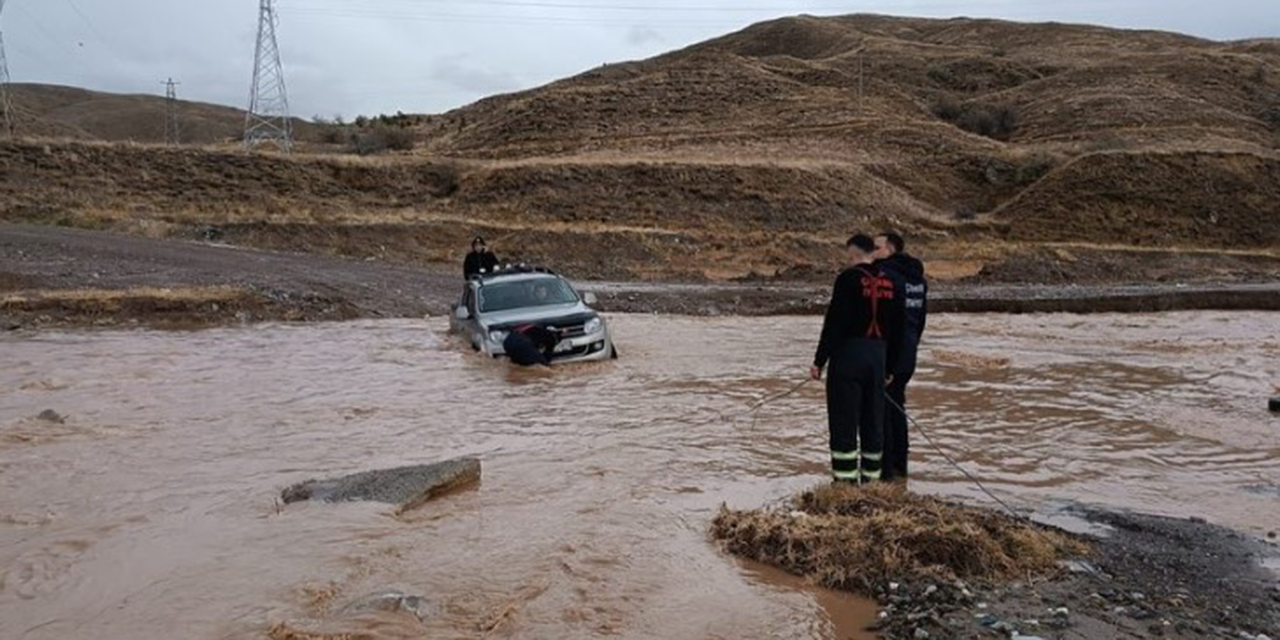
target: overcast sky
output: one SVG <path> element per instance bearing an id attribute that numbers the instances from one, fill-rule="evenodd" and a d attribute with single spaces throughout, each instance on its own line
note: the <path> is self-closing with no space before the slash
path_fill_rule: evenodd
<path id="1" fill-rule="evenodd" d="M 293 113 L 302 117 L 407 112 L 439 112 L 494 93 L 531 87 L 605 63 L 648 57 L 774 17 L 803 13 L 826 15 L 860 12 L 943 17 L 960 15 L 1043 21 L 1084 22 L 1115 26 L 1173 30 L 1216 39 L 1280 36 L 1280 1 L 1264 0 L 918 0 L 845 2 L 826 0 L 277 0 L 280 17 L 279 35 Z M 0 21 L 14 82 L 56 83 L 109 91 L 163 94 L 162 81 L 170 75 L 181 82 L 180 97 L 245 107 L 248 100 L 259 0 L 6 0 Z"/>

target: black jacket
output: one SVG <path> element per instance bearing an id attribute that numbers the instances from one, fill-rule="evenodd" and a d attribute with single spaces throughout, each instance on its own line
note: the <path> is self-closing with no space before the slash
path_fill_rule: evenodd
<path id="1" fill-rule="evenodd" d="M 464 277 L 469 278 L 474 275 L 478 274 L 482 269 L 486 272 L 491 272 L 498 265 L 498 259 L 496 255 L 491 252 L 479 252 L 473 251 L 468 253 L 464 261 Z"/>
<path id="2" fill-rule="evenodd" d="M 860 265 L 846 270 L 839 275 L 834 285 L 832 298 L 827 310 L 821 336 L 813 364 L 820 368 L 826 366 L 832 355 L 842 344 L 851 339 L 867 339 L 882 340 L 887 344 L 886 371 L 893 373 L 901 370 L 900 360 L 903 347 L 903 334 L 905 307 L 901 292 L 904 286 L 890 274 L 874 266 Z"/>
<path id="3" fill-rule="evenodd" d="M 539 326 L 528 325 L 511 330 L 504 342 L 504 351 L 510 360 L 516 364 L 523 366 L 545 365 L 550 364 L 550 357 L 560 339 L 559 334 Z"/>
<path id="4" fill-rule="evenodd" d="M 902 286 L 901 294 L 905 302 L 905 324 L 904 347 L 901 372 L 911 371 L 915 369 L 918 347 L 926 326 L 928 303 L 928 285 L 923 262 L 908 254 L 898 253 L 886 259 L 877 262 L 876 266 L 896 277 Z"/>

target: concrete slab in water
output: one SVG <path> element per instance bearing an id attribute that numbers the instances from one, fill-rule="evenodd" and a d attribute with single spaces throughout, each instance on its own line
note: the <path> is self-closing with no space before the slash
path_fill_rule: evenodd
<path id="1" fill-rule="evenodd" d="M 315 500 L 327 502 L 358 501 L 375 501 L 395 504 L 400 511 L 415 507 L 450 490 L 476 482 L 481 478 L 481 463 L 477 458 L 464 457 L 436 463 L 365 472 L 328 480 L 311 480 L 291 486 L 282 492 L 282 499 L 286 504 L 306 500 Z"/>

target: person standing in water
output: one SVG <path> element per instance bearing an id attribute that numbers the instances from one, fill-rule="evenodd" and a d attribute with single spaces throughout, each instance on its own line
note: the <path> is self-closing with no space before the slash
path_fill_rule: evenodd
<path id="1" fill-rule="evenodd" d="M 810 373 L 812 379 L 820 380 L 829 363 L 829 375 L 826 388 L 832 472 L 836 481 L 858 484 L 878 481 L 882 478 L 884 431 L 884 397 L 888 370 L 895 370 L 902 350 L 904 311 L 903 299 L 896 292 L 901 288 L 890 276 L 873 264 L 876 247 L 873 238 L 864 234 L 855 234 L 845 245 L 850 266 L 837 277 Z"/>
<path id="2" fill-rule="evenodd" d="M 877 260 L 874 265 L 895 276 L 902 288 L 899 293 L 903 298 L 905 309 L 903 348 L 897 369 L 889 372 L 893 378 L 886 391 L 893 404 L 886 407 L 884 480 L 906 479 L 908 475 L 909 447 L 908 420 L 906 414 L 906 387 L 915 373 L 919 345 L 926 325 L 928 285 L 923 262 L 905 252 L 905 241 L 901 235 L 892 231 L 886 231 L 875 238 Z"/>

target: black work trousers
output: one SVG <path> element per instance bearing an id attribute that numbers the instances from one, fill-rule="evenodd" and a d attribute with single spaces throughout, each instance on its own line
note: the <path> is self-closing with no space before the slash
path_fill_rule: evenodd
<path id="1" fill-rule="evenodd" d="M 831 358 L 827 388 L 827 402 L 833 475 L 837 481 L 858 482 L 873 482 L 881 479 L 883 458 L 884 396 L 886 345 L 882 340 L 852 339 L 839 346 Z"/>
<path id="2" fill-rule="evenodd" d="M 908 475 L 909 444 L 908 420 L 904 411 L 907 407 L 906 400 L 906 388 L 912 378 L 914 371 L 894 375 L 894 379 L 886 390 L 889 397 L 897 406 L 890 404 L 886 407 L 886 413 L 884 445 L 884 470 L 883 479 L 888 480 L 906 479 Z"/>

